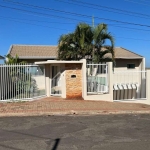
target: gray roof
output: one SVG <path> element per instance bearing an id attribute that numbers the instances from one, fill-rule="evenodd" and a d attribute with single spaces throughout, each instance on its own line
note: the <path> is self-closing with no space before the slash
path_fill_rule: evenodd
<path id="1" fill-rule="evenodd" d="M 4 59 L 4 57 L 0 55 L 0 59 Z"/>
<path id="2" fill-rule="evenodd" d="M 131 59 L 136 58 L 142 58 L 144 57 L 131 51 L 121 47 L 115 47 L 115 57 L 119 59 L 119 58 L 123 58 L 126 59 L 124 58 L 128 59 L 133 58 Z"/>
<path id="3" fill-rule="evenodd" d="M 11 56 L 15 57 L 16 55 L 17 54 L 19 58 L 29 59 L 33 58 L 31 59 L 40 59 L 47 58 L 45 59 L 56 58 L 57 56 L 57 46 L 50 46 L 46 45 L 48 46 L 42 45 L 12 45 L 10 48 L 9 52 L 8 52 Z"/>
<path id="4" fill-rule="evenodd" d="M 57 46 L 43 45 L 12 45 L 10 48 L 9 52 L 8 53 L 15 57 L 17 53 L 17 56 L 18 54 L 19 58 L 28 59 L 44 59 L 42 58 L 49 59 L 53 59 L 51 58 L 55 59 L 57 56 L 57 52 L 58 48 Z M 115 47 L 115 58 L 118 59 L 140 59 L 144 57 L 140 55 L 126 49 L 121 47 Z M 106 57 L 112 57 L 107 54 Z"/>

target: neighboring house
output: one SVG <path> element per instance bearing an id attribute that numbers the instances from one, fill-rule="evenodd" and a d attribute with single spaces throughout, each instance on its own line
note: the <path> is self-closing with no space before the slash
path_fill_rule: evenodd
<path id="1" fill-rule="evenodd" d="M 35 45 L 12 45 L 7 53 L 15 57 L 17 53 L 17 56 L 18 54 L 20 60 L 23 61 L 25 61 L 29 63 L 34 63 L 34 62 L 50 60 L 55 60 L 57 57 L 57 52 L 58 48 L 57 46 L 53 46 Z M 115 58 L 116 62 L 115 71 L 128 70 L 145 70 L 145 58 L 142 56 L 126 49 L 121 47 L 115 47 Z"/>
<path id="2" fill-rule="evenodd" d="M 0 59 L 4 59 L 4 57 L 0 55 Z"/>

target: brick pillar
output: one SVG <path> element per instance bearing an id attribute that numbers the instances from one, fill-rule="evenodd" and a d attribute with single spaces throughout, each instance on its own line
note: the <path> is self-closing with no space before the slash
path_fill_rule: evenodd
<path id="1" fill-rule="evenodd" d="M 82 65 L 80 64 L 65 64 L 66 76 L 66 99 L 82 99 Z"/>

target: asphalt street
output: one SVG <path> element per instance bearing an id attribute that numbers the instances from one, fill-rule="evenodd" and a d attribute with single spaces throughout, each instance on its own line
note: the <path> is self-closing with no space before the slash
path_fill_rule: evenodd
<path id="1" fill-rule="evenodd" d="M 150 114 L 144 115 L 136 114 L 131 114 L 129 115 L 114 115 L 80 116 L 75 115 L 73 116 L 54 116 L 32 117 L 12 117 L 0 118 L 0 150 L 131 150 L 150 150 Z"/>

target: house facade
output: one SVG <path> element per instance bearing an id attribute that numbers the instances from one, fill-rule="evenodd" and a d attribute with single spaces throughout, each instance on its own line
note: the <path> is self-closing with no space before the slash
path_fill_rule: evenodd
<path id="1" fill-rule="evenodd" d="M 22 88 L 28 93 L 23 95 L 37 96 L 38 95 L 43 96 L 43 92 L 46 97 L 53 96 L 59 96 L 66 99 L 74 99 L 95 100 L 114 101 L 119 100 L 135 102 L 146 103 L 150 103 L 150 95 L 147 93 L 150 88 L 149 84 L 147 84 L 150 78 L 150 72 L 145 70 L 145 58 L 141 56 L 130 51 L 120 47 L 116 47 L 115 50 L 116 65 L 114 69 L 112 67 L 112 62 L 105 63 L 99 64 L 91 64 L 87 63 L 86 58 L 79 61 L 62 61 L 56 60 L 57 56 L 57 46 L 39 46 L 35 45 L 31 46 L 27 45 L 12 45 L 8 53 L 14 57 L 18 54 L 20 61 L 25 61 L 29 63 L 34 63 L 35 66 L 30 65 L 28 66 L 24 66 L 25 73 L 28 75 L 29 81 L 33 80 L 38 90 L 30 86 L 28 91 L 25 90 L 28 88 Z M 3 67 L 4 74 L 7 67 L 9 71 L 10 66 L 6 66 Z M 22 66 L 17 66 L 12 69 L 10 70 L 19 70 L 16 67 L 24 67 Z M 2 87 L 2 92 L 5 92 Z M 23 75 L 24 80 L 25 75 Z M 5 78 L 6 76 L 2 77 Z M 22 85 L 25 86 L 26 84 Z"/>

